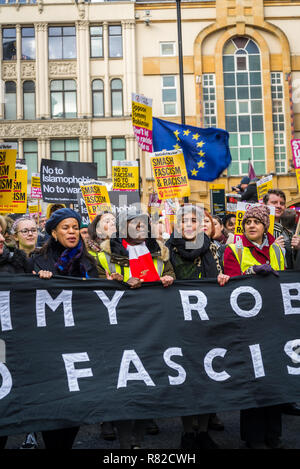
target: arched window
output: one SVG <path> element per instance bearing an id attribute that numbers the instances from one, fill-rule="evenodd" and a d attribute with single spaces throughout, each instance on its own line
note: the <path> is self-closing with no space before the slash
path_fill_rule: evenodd
<path id="1" fill-rule="evenodd" d="M 93 117 L 103 117 L 104 115 L 104 88 L 103 81 L 99 79 L 95 80 L 93 80 L 92 85 L 92 89 L 93 111 Z"/>
<path id="2" fill-rule="evenodd" d="M 16 83 L 13 81 L 9 81 L 5 82 L 5 106 L 4 115 L 6 120 L 16 120 Z"/>
<path id="3" fill-rule="evenodd" d="M 77 118 L 76 88 L 76 82 L 73 80 L 53 80 L 50 87 L 51 93 L 51 116 L 54 118 Z"/>
<path id="4" fill-rule="evenodd" d="M 35 83 L 32 81 L 25 81 L 23 84 L 23 105 L 24 119 L 35 119 Z"/>
<path id="5" fill-rule="evenodd" d="M 230 134 L 230 146 L 232 158 L 232 163 L 229 168 L 229 175 L 239 175 L 248 173 L 248 165 L 250 159 L 254 167 L 256 174 L 261 175 L 266 172 L 265 157 L 264 120 L 263 115 L 263 95 L 260 52 L 258 47 L 254 41 L 246 37 L 241 36 L 229 40 L 225 45 L 223 51 L 223 68 L 225 109 L 226 129 Z"/>
<path id="6" fill-rule="evenodd" d="M 120 79 L 113 79 L 111 82 L 111 110 L 112 116 L 116 117 L 124 115 L 123 114 L 123 99 L 122 80 Z"/>

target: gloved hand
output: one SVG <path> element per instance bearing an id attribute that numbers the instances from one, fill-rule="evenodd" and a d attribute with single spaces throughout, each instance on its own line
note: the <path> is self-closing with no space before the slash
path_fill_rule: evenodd
<path id="1" fill-rule="evenodd" d="M 261 265 L 255 265 L 253 266 L 253 270 L 255 274 L 263 275 L 267 275 L 271 273 L 278 277 L 279 277 L 279 273 L 271 267 L 272 266 L 268 264 L 265 264 Z"/>

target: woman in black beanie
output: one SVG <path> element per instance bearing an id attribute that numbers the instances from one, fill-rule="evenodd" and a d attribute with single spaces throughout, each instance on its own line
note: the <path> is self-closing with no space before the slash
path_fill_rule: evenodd
<path id="1" fill-rule="evenodd" d="M 84 243 L 81 238 L 79 229 L 81 219 L 79 213 L 67 208 L 63 208 L 54 212 L 46 224 L 46 230 L 50 237 L 46 244 L 38 252 L 32 256 L 31 263 L 31 269 L 44 278 L 50 278 L 54 275 L 70 276 L 87 278 L 98 277 L 97 269 L 93 258 L 87 252 Z M 79 429 L 79 427 L 73 427 L 41 432 L 43 436 L 46 449 L 71 449 Z"/>

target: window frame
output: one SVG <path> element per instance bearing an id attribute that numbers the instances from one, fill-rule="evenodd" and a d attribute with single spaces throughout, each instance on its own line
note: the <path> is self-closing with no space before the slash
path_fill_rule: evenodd
<path id="1" fill-rule="evenodd" d="M 103 25 L 90 25 L 89 29 L 90 41 L 90 58 L 104 58 L 104 42 L 103 29 Z M 102 55 L 92 55 L 92 37 L 101 38 L 101 45 Z M 91 32 L 91 28 L 95 27 L 101 27 L 102 31 L 102 34 L 92 34 Z"/>
<path id="2" fill-rule="evenodd" d="M 123 117 L 124 115 L 124 108 L 123 89 L 123 81 L 121 78 L 115 77 L 117 78 L 112 78 L 110 82 L 110 88 L 111 108 L 111 116 L 114 117 Z M 113 103 L 113 95 L 119 93 L 121 96 L 121 101 L 122 105 L 121 114 L 114 114 Z M 121 89 L 113 89 L 112 86 L 113 82 L 117 80 L 121 82 Z"/>
<path id="3" fill-rule="evenodd" d="M 63 161 L 78 162 L 80 162 L 80 142 L 79 138 L 67 138 L 63 139 L 57 138 L 52 138 L 54 139 L 50 139 L 50 158 L 52 161 L 56 161 L 52 158 L 52 154 L 55 152 L 58 153 L 62 153 L 64 154 L 64 158 Z M 64 149 L 59 151 L 57 150 L 53 151 L 51 147 L 53 141 L 60 141 L 64 142 Z M 71 140 L 73 141 L 77 141 L 78 143 L 78 150 L 67 150 L 66 147 L 66 142 Z M 78 159 L 76 160 L 70 160 L 66 158 L 66 154 L 68 153 L 77 153 L 78 155 Z"/>
<path id="4" fill-rule="evenodd" d="M 177 81 L 177 75 L 173 75 L 169 74 L 171 75 L 162 75 L 161 78 L 161 88 L 162 108 L 162 114 L 164 117 L 171 116 L 177 116 L 178 114 L 178 110 Z M 163 91 L 165 90 L 175 90 L 176 100 L 177 101 L 168 101 L 168 102 L 163 100 Z M 165 104 L 175 104 L 175 113 L 166 113 L 165 110 Z M 164 86 L 164 78 L 169 78 L 171 77 L 175 78 L 174 79 L 174 86 Z"/>
<path id="5" fill-rule="evenodd" d="M 99 179 L 103 178 L 107 178 L 107 142 L 106 137 L 96 137 L 92 138 L 92 161 L 97 164 L 97 178 Z M 98 172 L 98 163 L 95 158 L 95 152 L 97 152 L 97 151 L 102 153 L 103 151 L 104 155 L 105 169 L 105 174 L 103 175 L 99 175 Z M 94 148 L 94 142 L 100 140 L 105 142 L 105 149 L 98 149 Z"/>
<path id="6" fill-rule="evenodd" d="M 23 106 L 23 119 L 26 120 L 35 120 L 36 118 L 36 89 L 34 80 L 24 80 L 22 84 L 22 88 Z M 26 117 L 25 114 L 25 93 L 30 93 L 24 90 L 24 84 L 28 82 L 34 84 L 34 91 L 30 94 L 33 94 L 34 104 L 34 116 L 32 117 Z"/>
<path id="7" fill-rule="evenodd" d="M 122 59 L 123 57 L 123 29 L 121 24 L 112 24 L 108 25 L 108 55 L 109 59 Z M 119 37 L 120 36 L 120 40 L 121 54 L 119 55 L 112 55 L 111 52 L 112 47 L 111 42 L 111 38 L 115 37 Z M 111 34 L 110 31 L 112 27 L 118 27 L 122 30 L 121 31 L 120 35 L 118 34 Z"/>
<path id="8" fill-rule="evenodd" d="M 77 117 L 77 81 L 74 79 L 59 79 L 61 80 L 53 79 L 55 80 L 50 80 L 50 100 L 51 118 L 56 119 L 76 119 Z M 53 115 L 52 98 L 53 93 L 62 93 L 62 103 L 63 109 L 62 116 L 57 117 Z M 75 101 L 76 111 L 75 116 L 66 116 L 66 100 L 65 98 L 67 93 L 75 93 Z M 63 90 L 52 90 L 51 87 L 53 82 L 55 82 L 55 81 L 59 82 L 60 80 L 63 84 L 62 86 Z M 73 90 L 64 90 L 66 80 L 67 81 L 73 81 L 75 84 L 75 89 Z"/>
<path id="9" fill-rule="evenodd" d="M 176 55 L 176 42 L 174 41 L 160 41 L 160 56 L 163 57 L 175 57 Z M 173 53 L 169 54 L 164 54 L 163 51 L 163 45 L 167 45 L 165 44 L 172 44 L 173 48 Z"/>
<path id="10" fill-rule="evenodd" d="M 22 26 L 21 29 L 21 60 L 36 60 L 36 49 L 35 32 L 35 28 L 32 26 Z M 27 38 L 33 38 L 34 40 L 34 57 L 32 58 L 24 58 L 23 53 L 23 40 Z M 25 30 L 26 29 L 32 29 L 33 31 L 33 36 L 23 36 L 23 30 Z"/>
<path id="11" fill-rule="evenodd" d="M 91 85 L 92 99 L 92 114 L 93 118 L 101 118 L 105 116 L 105 101 L 104 86 L 104 82 L 102 79 L 98 78 L 97 78 L 93 80 L 92 81 Z M 98 93 L 102 95 L 103 111 L 102 115 L 95 115 L 95 108 L 94 104 L 95 94 L 97 94 Z M 93 88 L 93 84 L 95 81 L 99 81 L 102 82 L 102 90 L 94 90 Z"/>
<path id="12" fill-rule="evenodd" d="M 48 60 L 77 60 L 77 34 L 76 25 L 60 25 L 56 26 L 57 25 L 52 25 L 48 25 Z M 61 57 L 50 57 L 50 42 L 51 38 L 53 38 L 56 37 L 61 38 L 61 45 L 60 43 L 61 51 Z M 67 37 L 72 37 L 74 38 L 74 42 L 75 56 L 73 57 L 64 56 L 64 38 L 69 38 Z M 76 34 L 72 35 L 64 35 L 64 28 L 74 28 Z M 59 35 L 49 35 L 50 29 L 59 28 L 60 28 L 61 30 L 61 34 Z"/>

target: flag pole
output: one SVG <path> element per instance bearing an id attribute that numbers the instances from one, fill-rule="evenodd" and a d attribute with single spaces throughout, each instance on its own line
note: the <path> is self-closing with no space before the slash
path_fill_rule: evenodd
<path id="1" fill-rule="evenodd" d="M 177 18 L 177 23 L 178 45 L 179 68 L 180 90 L 181 113 L 181 124 L 185 126 L 185 110 L 184 87 L 184 83 L 183 64 L 182 41 L 181 15 L 181 0 L 176 0 Z M 188 203 L 189 199 L 188 197 L 184 197 L 184 203 Z"/>
<path id="2" fill-rule="evenodd" d="M 181 112 L 181 124 L 185 125 L 185 110 L 184 89 L 184 85 L 183 64 L 182 41 L 181 15 L 181 0 L 176 0 L 177 14 L 177 25 L 178 41 L 178 45 L 179 67 L 180 89 Z"/>

